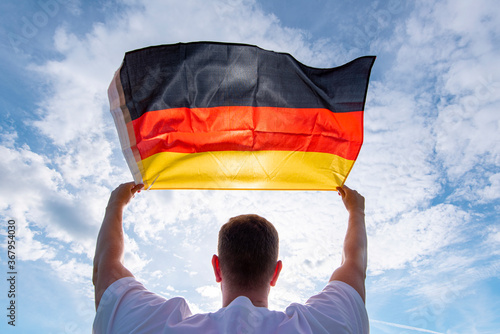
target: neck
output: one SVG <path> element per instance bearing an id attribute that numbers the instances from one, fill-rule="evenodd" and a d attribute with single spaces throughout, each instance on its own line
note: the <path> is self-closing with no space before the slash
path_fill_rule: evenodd
<path id="1" fill-rule="evenodd" d="M 250 299 L 253 305 L 257 307 L 268 307 L 268 296 L 270 291 L 270 287 L 257 288 L 250 290 L 244 290 L 238 289 L 231 287 L 229 287 L 222 283 L 221 287 L 222 291 L 223 307 L 227 306 L 235 299 L 240 296 L 244 296 Z"/>

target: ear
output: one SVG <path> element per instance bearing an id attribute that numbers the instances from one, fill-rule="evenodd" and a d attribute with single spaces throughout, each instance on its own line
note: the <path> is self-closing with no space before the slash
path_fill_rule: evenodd
<path id="1" fill-rule="evenodd" d="M 272 279 L 270 283 L 270 285 L 274 287 L 275 286 L 280 273 L 282 268 L 282 261 L 280 260 L 278 260 L 276 266 Z"/>
<path id="2" fill-rule="evenodd" d="M 219 264 L 219 260 L 218 256 L 214 254 L 212 258 L 212 264 L 216 280 L 217 283 L 219 283 L 222 281 L 222 277 Z"/>

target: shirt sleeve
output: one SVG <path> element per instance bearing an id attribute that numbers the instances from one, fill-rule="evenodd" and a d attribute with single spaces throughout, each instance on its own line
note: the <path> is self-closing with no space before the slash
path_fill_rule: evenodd
<path id="1" fill-rule="evenodd" d="M 361 297 L 354 288 L 343 282 L 339 281 L 330 281 L 322 292 L 310 298 L 305 305 L 297 304 L 292 304 L 287 308 L 286 313 L 290 317 L 296 312 L 300 313 L 302 317 L 304 317 L 313 333 L 329 333 L 331 329 L 336 328 L 335 333 L 364 334 L 369 334 L 369 326 L 368 317 L 365 305 Z"/>
<path id="2" fill-rule="evenodd" d="M 110 333 L 154 333 L 161 332 L 166 324 L 175 324 L 190 316 L 191 312 L 185 300 L 177 297 L 168 300 L 156 294 L 149 291 L 139 282 L 133 277 L 125 277 L 115 282 L 107 288 L 100 301 L 93 324 L 93 334 Z"/>

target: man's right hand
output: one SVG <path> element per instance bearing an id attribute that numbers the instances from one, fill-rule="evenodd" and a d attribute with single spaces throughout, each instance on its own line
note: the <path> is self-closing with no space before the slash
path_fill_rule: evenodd
<path id="1" fill-rule="evenodd" d="M 349 213 L 353 213 L 357 212 L 360 213 L 364 213 L 365 205 L 365 200 L 363 196 L 359 194 L 356 190 L 351 189 L 345 185 L 342 187 L 338 187 L 337 190 L 342 197 L 343 202 L 346 208 Z"/>
<path id="2" fill-rule="evenodd" d="M 358 192 L 345 186 L 337 188 L 342 198 L 343 202 L 349 214 L 348 225 L 344 242 L 342 263 L 340 267 L 335 270 L 330 279 L 330 281 L 336 280 L 344 282 L 348 284 L 356 290 L 364 301 L 365 299 L 365 281 L 367 266 L 367 239 L 365 225 L 365 218 L 364 214 L 365 200 Z"/>

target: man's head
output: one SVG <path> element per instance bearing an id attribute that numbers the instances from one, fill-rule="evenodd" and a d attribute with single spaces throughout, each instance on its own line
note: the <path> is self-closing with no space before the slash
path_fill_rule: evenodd
<path id="1" fill-rule="evenodd" d="M 219 254 L 218 259 L 222 275 L 226 283 L 237 289 L 244 291 L 271 285 L 274 285 L 278 272 L 276 275 L 278 257 L 279 243 L 278 233 L 272 224 L 265 219 L 257 215 L 241 215 L 230 219 L 227 223 L 222 226 L 219 232 L 218 249 Z"/>

